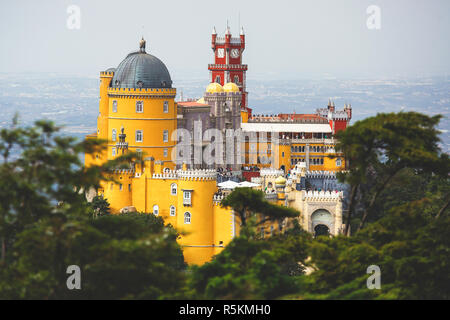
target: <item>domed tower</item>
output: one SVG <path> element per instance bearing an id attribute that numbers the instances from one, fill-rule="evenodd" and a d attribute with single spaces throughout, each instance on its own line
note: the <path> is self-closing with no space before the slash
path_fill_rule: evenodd
<path id="1" fill-rule="evenodd" d="M 172 134 L 176 127 L 176 106 L 174 100 L 176 93 L 176 89 L 172 88 L 172 81 L 167 68 L 161 60 L 145 51 L 146 43 L 143 38 L 140 42 L 140 49 L 127 55 L 115 70 L 102 76 L 101 93 L 100 115 L 104 123 L 99 130 L 99 136 L 108 139 L 108 154 L 106 159 L 113 159 L 118 153 L 116 145 L 121 128 L 125 131 L 129 150 L 140 152 L 163 162 L 165 166 L 172 167 L 171 152 L 177 142 L 171 140 Z M 109 80 L 107 86 L 104 80 Z"/>
<path id="2" fill-rule="evenodd" d="M 277 193 L 277 204 L 279 205 L 283 205 L 287 204 L 285 202 L 286 198 L 285 189 L 287 180 L 282 176 L 279 176 L 275 181 L 275 185 Z"/>
<path id="3" fill-rule="evenodd" d="M 211 118 L 214 123 L 214 127 L 220 130 L 227 129 L 236 129 L 240 128 L 240 116 L 241 106 L 240 108 L 242 94 L 239 88 L 235 83 L 229 82 L 223 86 L 216 82 L 212 82 L 207 87 L 203 99 L 204 102 L 211 106 Z"/>

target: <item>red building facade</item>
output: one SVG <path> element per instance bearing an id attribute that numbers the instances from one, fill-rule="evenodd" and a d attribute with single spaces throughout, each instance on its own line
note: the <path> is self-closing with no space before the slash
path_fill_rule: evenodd
<path id="1" fill-rule="evenodd" d="M 245 49 L 245 36 L 243 28 L 241 29 L 239 38 L 232 36 L 228 25 L 224 37 L 221 37 L 217 35 L 215 28 L 213 28 L 211 45 L 214 55 L 214 64 L 209 64 L 208 69 L 210 72 L 210 81 L 220 83 L 222 86 L 229 82 L 234 82 L 239 87 L 242 97 L 241 107 L 247 108 L 248 104 L 248 93 L 246 90 L 246 77 L 247 65 L 242 63 L 242 56 Z"/>

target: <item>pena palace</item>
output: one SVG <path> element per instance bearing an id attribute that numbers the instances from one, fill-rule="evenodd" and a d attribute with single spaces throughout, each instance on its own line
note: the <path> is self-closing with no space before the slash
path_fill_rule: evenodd
<path id="1" fill-rule="evenodd" d="M 138 50 L 130 53 L 116 67 L 100 72 L 100 98 L 96 132 L 85 138 L 108 140 L 107 149 L 97 154 L 85 154 L 85 166 L 98 165 L 131 151 L 139 154 L 142 160 L 131 163 L 129 168 L 110 171 L 111 181 L 103 182 L 100 188 L 88 193 L 88 201 L 96 195 L 102 195 L 110 204 L 112 213 L 138 212 L 160 216 L 183 234 L 178 241 L 181 246 L 187 263 L 201 265 L 220 252 L 240 231 L 240 221 L 231 208 L 223 207 L 219 204 L 234 188 L 247 187 L 263 191 L 267 200 L 299 211 L 298 221 L 305 230 L 314 234 L 339 235 L 343 230 L 342 214 L 348 187 L 337 180 L 336 173 L 345 169 L 346 163 L 342 154 L 336 148 L 335 133 L 346 128 L 352 117 L 352 107 L 346 104 L 339 111 L 330 98 L 327 105 L 310 114 L 258 114 L 256 108 L 249 106 L 246 75 L 248 66 L 242 62 L 245 46 L 245 33 L 242 27 L 238 37 L 233 37 L 227 25 L 223 35 L 219 35 L 214 27 L 211 37 L 213 63 L 208 65 L 209 75 L 203 96 L 193 99 L 176 101 L 177 90 L 173 85 L 169 71 L 161 60 L 146 51 L 146 41 L 141 39 Z M 207 163 L 195 161 L 201 152 L 206 151 L 211 140 L 204 136 L 212 129 L 226 136 L 228 132 L 239 132 L 246 138 L 235 143 L 240 152 L 241 161 Z M 266 222 L 258 231 L 262 238 L 283 232 L 291 221 Z M 184 140 L 182 146 L 184 151 L 180 152 L 179 131 L 187 132 L 193 139 Z"/>

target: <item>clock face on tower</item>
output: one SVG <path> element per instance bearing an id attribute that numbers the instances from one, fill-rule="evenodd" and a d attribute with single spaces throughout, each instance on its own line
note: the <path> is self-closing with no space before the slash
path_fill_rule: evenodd
<path id="1" fill-rule="evenodd" d="M 223 58 L 224 56 L 224 48 L 219 48 L 217 51 L 217 57 L 219 58 Z"/>
<path id="2" fill-rule="evenodd" d="M 240 49 L 232 49 L 231 52 L 231 57 L 234 58 L 238 58 L 240 53 L 239 50 Z"/>

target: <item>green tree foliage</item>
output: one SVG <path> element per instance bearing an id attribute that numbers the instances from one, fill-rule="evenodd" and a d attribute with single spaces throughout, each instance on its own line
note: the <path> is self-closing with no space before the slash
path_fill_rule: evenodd
<path id="1" fill-rule="evenodd" d="M 27 299 L 68 299 L 77 298 L 118 299 L 139 298 L 160 299 L 178 296 L 184 282 L 184 260 L 181 249 L 176 241 L 177 233 L 169 226 L 164 226 L 162 219 L 149 214 L 99 215 L 97 219 L 92 219 L 94 209 L 106 214 L 108 206 L 106 200 L 97 198 L 93 204 L 88 204 L 83 191 L 97 188 L 102 180 L 110 180 L 109 170 L 116 168 L 129 168 L 136 155 L 131 152 L 101 166 L 84 167 L 79 155 L 86 152 L 94 154 L 105 149 L 105 141 L 93 140 L 78 141 L 74 138 L 58 135 L 58 128 L 50 122 L 39 121 L 32 127 L 19 127 L 16 118 L 11 127 L 0 129 L 0 236 L 2 242 L 2 259 L 0 263 L 0 298 Z M 81 290 L 67 290 L 66 281 L 69 276 L 66 272 L 68 265 L 78 265 L 81 269 Z"/>
<path id="2" fill-rule="evenodd" d="M 254 230 L 255 221 L 252 217 L 243 229 L 239 237 L 234 238 L 226 248 L 210 262 L 200 267 L 194 266 L 191 273 L 190 286 L 193 297 L 203 299 L 272 299 L 298 291 L 298 286 L 293 276 L 303 273 L 303 267 L 300 263 L 306 259 L 306 244 L 311 235 L 301 231 L 294 231 L 272 237 L 266 240 L 256 238 Z"/>
<path id="3" fill-rule="evenodd" d="M 223 207 L 231 207 L 237 215 L 238 215 L 243 226 L 247 225 L 247 219 L 258 214 L 262 215 L 264 218 L 260 220 L 257 224 L 262 224 L 268 221 L 280 221 L 286 218 L 293 218 L 298 216 L 299 212 L 289 207 L 279 206 L 265 200 L 263 191 L 261 191 L 250 188 L 235 188 L 226 198 L 222 200 L 221 205 Z"/>
<path id="4" fill-rule="evenodd" d="M 7 298 L 34 299 L 78 299 L 157 299 L 174 297 L 181 290 L 183 282 L 184 259 L 180 248 L 176 241 L 176 234 L 173 229 L 164 226 L 162 219 L 147 215 L 151 219 L 137 219 L 127 216 L 105 216 L 94 220 L 80 221 L 69 219 L 63 215 L 53 215 L 34 224 L 18 235 L 13 253 L 17 258 L 9 267 L 4 276 L 11 281 L 0 281 L 0 294 Z M 68 290 L 66 286 L 66 268 L 70 265 L 78 265 L 81 269 L 81 280 L 82 290 Z"/>
<path id="5" fill-rule="evenodd" d="M 448 155 L 441 153 L 439 146 L 439 132 L 436 127 L 442 117 L 439 115 L 431 117 L 416 112 L 398 113 L 382 114 L 359 121 L 345 130 L 336 134 L 339 141 L 337 148 L 343 152 L 347 160 L 349 170 L 340 175 L 340 179 L 351 185 L 350 203 L 347 217 L 346 234 L 349 234 L 349 228 L 352 215 L 354 213 L 357 194 L 363 190 L 362 185 L 368 182 L 368 179 L 372 179 L 370 186 L 361 197 L 367 197 L 367 204 L 363 211 L 359 226 L 360 230 L 368 217 L 378 197 L 392 180 L 402 169 L 409 168 L 422 172 L 439 174 L 447 177 L 450 167 Z"/>
<path id="6" fill-rule="evenodd" d="M 91 205 L 93 212 L 94 217 L 108 215 L 110 214 L 110 205 L 107 199 L 103 198 L 103 194 L 99 196 L 95 196 L 92 200 Z"/>
<path id="7" fill-rule="evenodd" d="M 423 200 L 392 208 L 388 215 L 376 222 L 370 224 L 363 230 L 352 237 L 320 238 L 312 242 L 309 249 L 312 259 L 312 263 L 316 269 L 310 276 L 303 278 L 303 298 L 350 299 L 450 299 L 450 239 L 447 234 L 450 226 L 450 217 L 446 215 L 436 219 L 432 216 L 423 213 L 429 210 L 431 205 L 429 201 Z M 369 276 L 366 271 L 369 265 L 378 265 L 381 269 L 381 289 L 367 290 L 366 281 Z"/>

